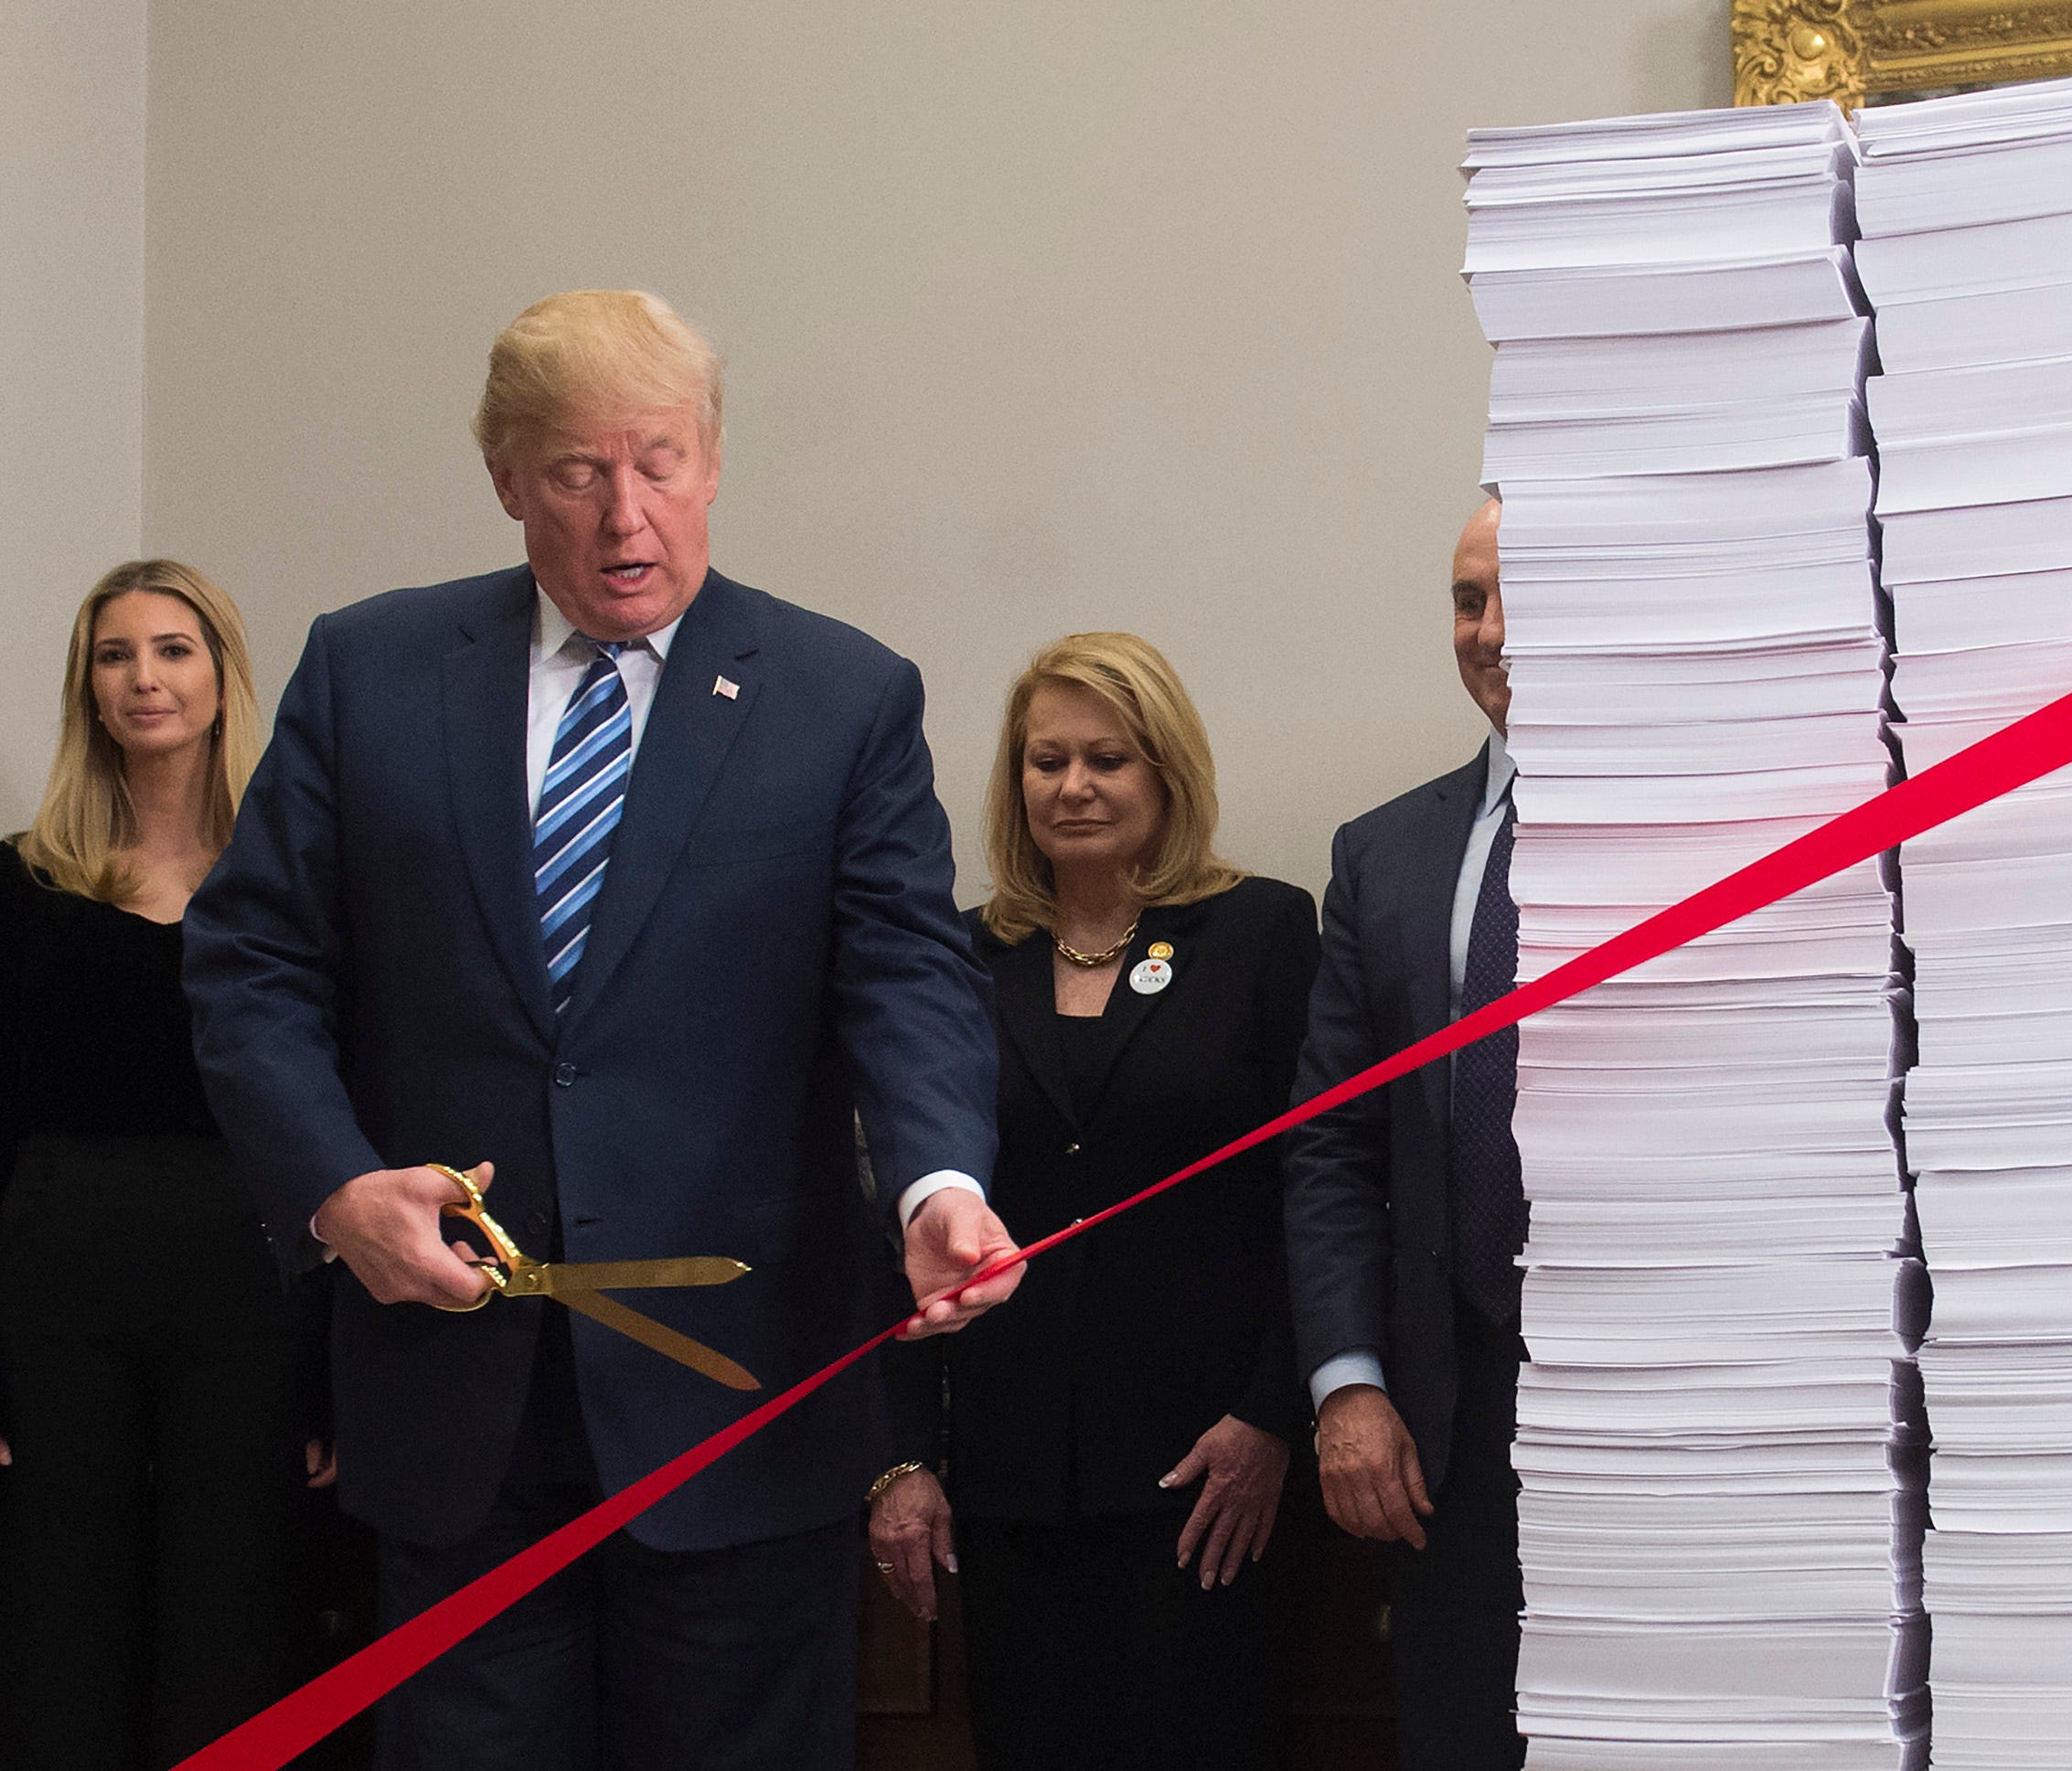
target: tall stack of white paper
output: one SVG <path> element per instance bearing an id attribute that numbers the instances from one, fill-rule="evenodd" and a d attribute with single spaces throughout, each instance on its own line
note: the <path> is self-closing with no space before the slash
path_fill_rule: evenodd
<path id="1" fill-rule="evenodd" d="M 1896 1328 L 1922 1311 L 1892 1132 L 1891 902 L 1875 864 L 1865 864 L 1523 1024 L 1515 1129 L 1531 1206 L 1517 1443 L 1526 1614 L 1518 1687 L 1531 1766 L 1570 1771 L 1909 1767 L 1925 1763 L 1918 1554 L 1922 1476 L 1917 1378 Z M 1837 110 L 1822 105 L 1665 116 L 1470 135 L 1469 275 L 1476 307 L 1496 348 L 1485 474 L 1506 500 L 1500 540 L 1520 820 L 1511 882 L 1521 913 L 1521 979 L 1532 977 L 1885 787 L 1884 651 L 1872 573 L 1861 387 L 1868 344 L 1849 261 L 1854 141 Z"/>
<path id="2" fill-rule="evenodd" d="M 1905 939 L 1914 954 L 1919 1057 L 1906 1085 L 1906 1139 L 1936 1304 L 1921 1364 L 1934 1447 L 1925 1576 L 1934 1636 L 1935 1764 L 1950 1771 L 2065 1766 L 2072 1736 L 2072 781 L 2060 773 L 1905 846 L 1902 869 Z M 1905 762 L 1913 773 L 2072 688 L 2072 82 L 2053 82 L 1864 112 L 1860 265 L 1877 308 L 1884 371 L 1868 388 L 1882 461 L 1878 505 L 1898 656 L 1894 683 Z"/>

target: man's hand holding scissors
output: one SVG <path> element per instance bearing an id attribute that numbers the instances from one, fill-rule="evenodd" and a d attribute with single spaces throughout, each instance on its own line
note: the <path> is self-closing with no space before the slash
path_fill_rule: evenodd
<path id="1" fill-rule="evenodd" d="M 636 1329 L 625 1308 L 594 1294 L 621 1287 L 720 1284 L 748 1271 L 738 1263 L 707 1258 L 603 1265 L 542 1265 L 521 1255 L 483 1211 L 481 1193 L 494 1177 L 493 1164 L 484 1161 L 463 1176 L 440 1165 L 373 1171 L 348 1181 L 327 1198 L 311 1223 L 314 1232 L 344 1259 L 377 1302 L 418 1302 L 449 1310 L 472 1308 L 493 1288 L 528 1296 L 550 1296 L 735 1387 L 753 1387 L 753 1380 L 731 1361 L 646 1322 Z M 964 1189 L 946 1189 L 925 1200 L 906 1228 L 905 1267 L 918 1307 L 905 1331 L 910 1336 L 955 1331 L 1013 1293 L 1022 1275 L 1019 1264 L 951 1300 L 943 1295 L 1015 1251 L 1015 1243 L 981 1197 Z M 446 1236 L 446 1218 L 467 1218 L 486 1236 L 491 1263 L 519 1281 L 514 1287 L 485 1271 L 483 1250 Z"/>
<path id="2" fill-rule="evenodd" d="M 448 1241 L 441 1211 L 456 1199 L 454 1181 L 429 1166 L 371 1171 L 346 1182 L 326 1200 L 312 1222 L 313 1232 L 342 1258 L 379 1303 L 417 1302 L 446 1308 L 473 1304 L 490 1284 L 475 1262 L 476 1254 L 465 1241 Z M 494 1164 L 485 1161 L 469 1171 L 478 1187 L 486 1188 L 493 1179 Z"/>

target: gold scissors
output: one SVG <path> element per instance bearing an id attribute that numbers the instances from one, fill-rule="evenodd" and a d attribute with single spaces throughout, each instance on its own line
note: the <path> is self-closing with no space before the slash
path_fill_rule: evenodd
<path id="1" fill-rule="evenodd" d="M 480 1296 L 467 1305 L 442 1307 L 459 1313 L 481 1308 L 493 1296 L 548 1296 L 730 1388 L 752 1392 L 763 1386 L 743 1367 L 712 1350 L 603 1295 L 607 1290 L 727 1285 L 752 1271 L 746 1264 L 728 1257 L 699 1256 L 604 1263 L 539 1263 L 526 1256 L 486 1209 L 483 1193 L 470 1176 L 441 1163 L 427 1165 L 459 1186 L 465 1198 L 442 1205 L 442 1215 L 468 1221 L 487 1243 L 491 1254 L 474 1262 L 488 1282 Z"/>

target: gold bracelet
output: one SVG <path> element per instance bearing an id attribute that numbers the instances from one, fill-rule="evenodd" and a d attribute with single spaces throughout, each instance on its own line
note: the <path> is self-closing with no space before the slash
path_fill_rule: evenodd
<path id="1" fill-rule="evenodd" d="M 888 1489 L 906 1476 L 924 1471 L 927 1467 L 919 1461 L 906 1461 L 894 1466 L 881 1475 L 870 1484 L 866 1495 L 866 1504 L 872 1504 Z"/>

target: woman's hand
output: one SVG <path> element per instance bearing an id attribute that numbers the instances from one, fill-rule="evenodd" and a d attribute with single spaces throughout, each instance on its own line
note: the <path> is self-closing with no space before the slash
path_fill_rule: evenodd
<path id="1" fill-rule="evenodd" d="M 1178 1546 L 1179 1567 L 1186 1569 L 1198 1545 L 1202 1550 L 1200 1578 L 1202 1588 L 1233 1583 L 1247 1553 L 1255 1563 L 1263 1555 L 1274 1525 L 1290 1454 L 1284 1440 L 1227 1414 L 1202 1435 L 1178 1466 L 1160 1479 L 1160 1488 L 1173 1488 L 1206 1477 L 1205 1484 L 1180 1534 Z"/>
<path id="2" fill-rule="evenodd" d="M 308 1478 L 306 1486 L 313 1490 L 335 1486 L 337 1477 L 336 1458 L 335 1444 L 322 1438 L 313 1437 L 305 1441 L 304 1451 L 305 1468 Z"/>
<path id="3" fill-rule="evenodd" d="M 0 1467 L 11 1467 L 12 1461 L 12 1456 L 11 1449 L 4 1437 L 0 1437 Z"/>
<path id="4" fill-rule="evenodd" d="M 933 1622 L 937 1613 L 934 1565 L 938 1563 L 952 1574 L 958 1570 L 953 1545 L 950 1505 L 939 1482 L 932 1472 L 918 1469 L 902 1477 L 870 1503 L 869 1536 L 877 1568 L 896 1598 L 918 1618 Z"/>

